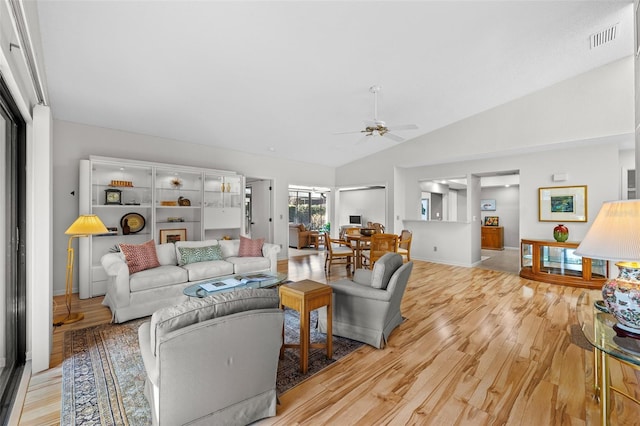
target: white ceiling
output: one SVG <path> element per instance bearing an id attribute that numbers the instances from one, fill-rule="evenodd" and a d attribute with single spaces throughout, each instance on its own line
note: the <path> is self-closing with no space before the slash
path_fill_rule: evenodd
<path id="1" fill-rule="evenodd" d="M 633 1 L 377 1 L 188 1 L 38 0 L 38 8 L 49 99 L 55 119 L 123 130 L 335 167 L 398 144 L 384 137 L 364 138 L 359 134 L 333 135 L 338 132 L 362 129 L 364 120 L 373 119 L 373 96 L 368 90 L 373 84 L 382 86 L 377 115 L 389 125 L 415 123 L 420 129 L 397 132 L 401 137 L 412 138 L 610 62 L 633 54 Z M 590 50 L 589 36 L 619 22 L 617 40 Z"/>

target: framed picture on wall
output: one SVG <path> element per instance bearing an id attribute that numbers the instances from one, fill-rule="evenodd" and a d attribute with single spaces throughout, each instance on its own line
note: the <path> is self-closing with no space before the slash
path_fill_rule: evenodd
<path id="1" fill-rule="evenodd" d="M 481 211 L 495 211 L 496 209 L 496 200 L 494 199 L 484 199 L 482 200 L 481 201 Z"/>
<path id="2" fill-rule="evenodd" d="M 167 243 L 174 243 L 178 241 L 187 241 L 187 231 L 184 227 L 179 229 L 160 229 L 160 244 Z"/>
<path id="3" fill-rule="evenodd" d="M 587 185 L 580 186 L 544 187 L 539 188 L 539 221 L 562 222 L 587 222 Z"/>
<path id="4" fill-rule="evenodd" d="M 497 216 L 485 216 L 484 219 L 484 226 L 499 226 L 499 217 Z"/>

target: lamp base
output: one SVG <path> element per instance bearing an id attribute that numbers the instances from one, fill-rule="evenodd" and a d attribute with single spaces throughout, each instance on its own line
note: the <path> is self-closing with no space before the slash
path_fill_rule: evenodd
<path id="1" fill-rule="evenodd" d="M 58 326 L 60 325 L 74 323 L 80 321 L 84 319 L 84 313 L 71 313 L 67 315 L 62 315 L 54 318 L 53 323 L 54 326 Z"/>

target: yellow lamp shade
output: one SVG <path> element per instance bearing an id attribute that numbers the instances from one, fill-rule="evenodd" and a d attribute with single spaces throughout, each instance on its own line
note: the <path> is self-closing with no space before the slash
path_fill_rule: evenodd
<path id="1" fill-rule="evenodd" d="M 70 235 L 90 235 L 107 233 L 108 231 L 106 227 L 97 215 L 80 215 L 65 232 L 65 234 Z"/>

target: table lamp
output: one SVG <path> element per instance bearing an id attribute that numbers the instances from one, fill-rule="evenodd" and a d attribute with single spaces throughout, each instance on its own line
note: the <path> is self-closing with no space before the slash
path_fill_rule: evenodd
<path id="1" fill-rule="evenodd" d="M 608 279 L 602 289 L 603 299 L 608 310 L 618 322 L 613 328 L 619 336 L 636 338 L 640 340 L 640 200 L 624 200 L 604 203 L 593 224 L 576 250 L 574 254 L 585 257 L 613 261 L 619 269 L 619 274 L 616 278 Z"/>
<path id="2" fill-rule="evenodd" d="M 73 282 L 74 250 L 72 246 L 73 238 L 86 237 L 91 235 L 107 233 L 107 229 L 97 215 L 80 215 L 65 232 L 66 235 L 70 235 L 68 242 L 65 293 L 65 299 L 67 310 L 67 314 L 54 318 L 53 325 L 58 326 L 65 324 L 73 323 L 84 319 L 84 313 L 71 313 L 71 301 Z"/>

